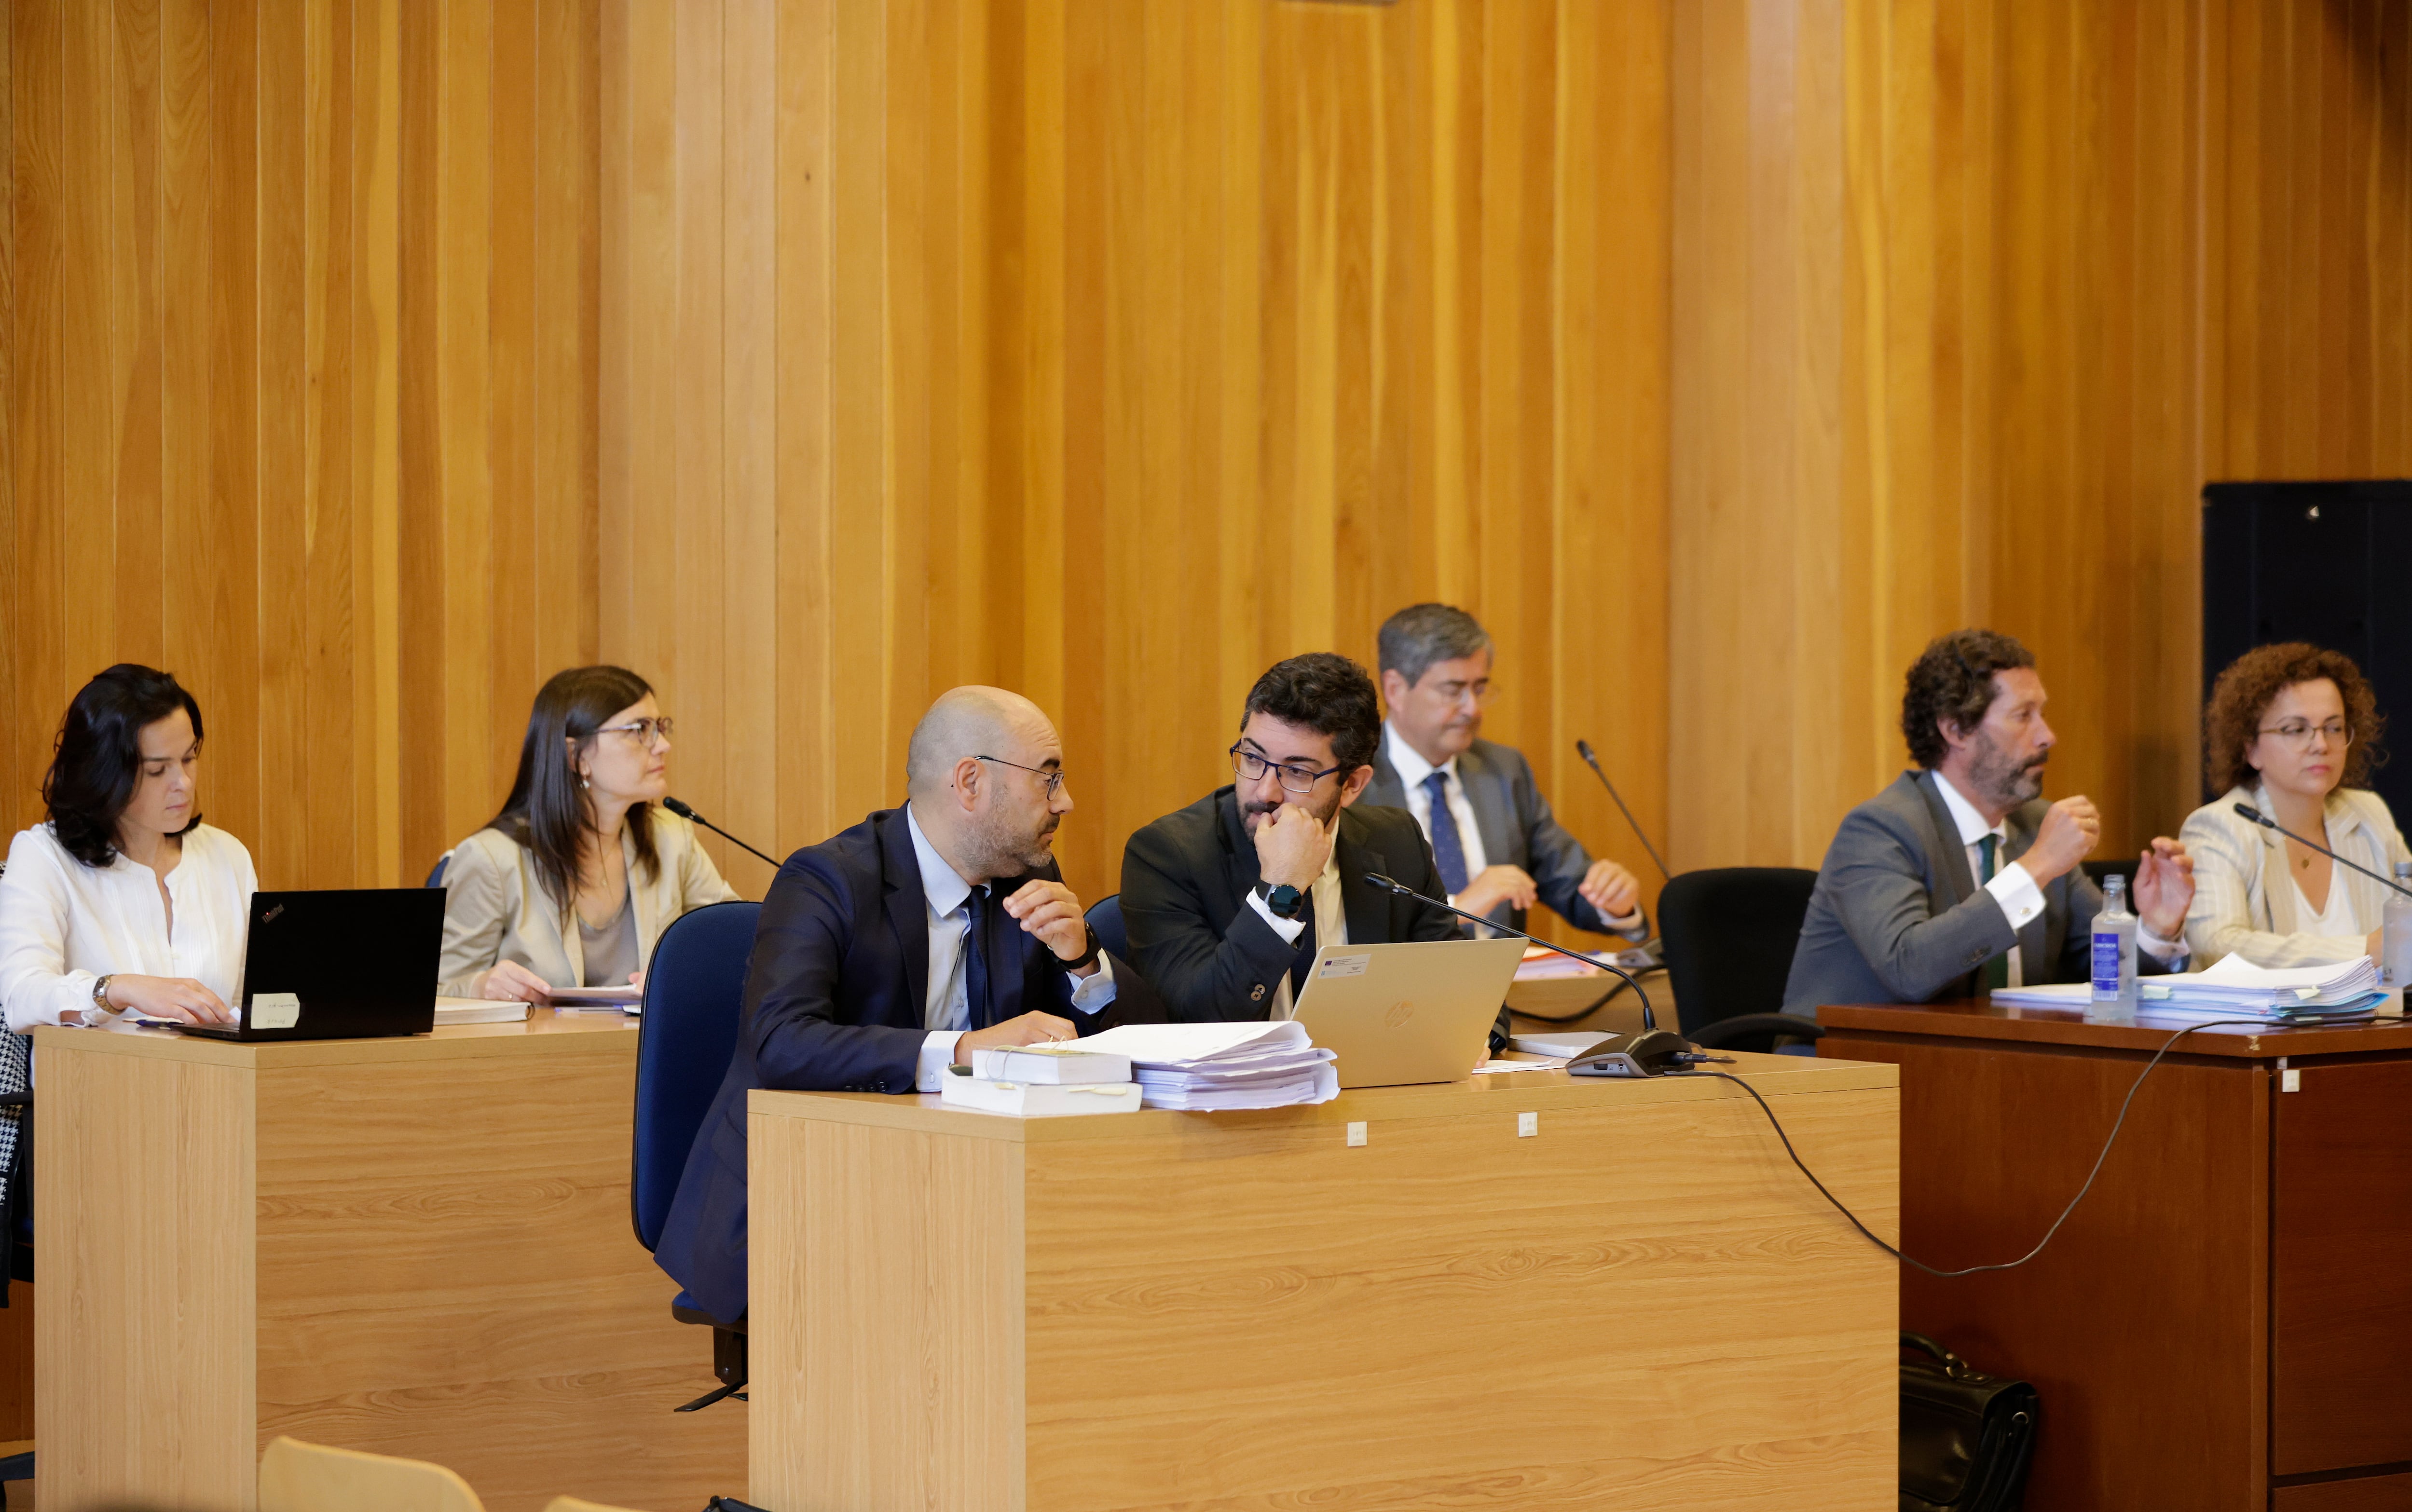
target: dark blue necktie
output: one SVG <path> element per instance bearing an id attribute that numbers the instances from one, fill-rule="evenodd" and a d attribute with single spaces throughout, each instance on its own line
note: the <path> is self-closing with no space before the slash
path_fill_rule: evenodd
<path id="1" fill-rule="evenodd" d="M 1435 770 L 1421 784 L 1430 794 L 1430 833 L 1435 860 L 1445 889 L 1452 896 L 1464 890 L 1470 878 L 1461 835 L 1446 797 L 1447 774 Z"/>
<path id="2" fill-rule="evenodd" d="M 987 888 L 975 886 L 964 900 L 969 920 L 964 938 L 964 975 L 968 1028 L 978 1031 L 991 1026 L 993 1018 L 987 946 L 987 938 L 990 910 Z"/>

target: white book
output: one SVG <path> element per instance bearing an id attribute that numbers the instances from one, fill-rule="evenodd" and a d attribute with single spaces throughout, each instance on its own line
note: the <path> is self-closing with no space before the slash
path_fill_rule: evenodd
<path id="1" fill-rule="evenodd" d="M 1140 1089 L 1135 1082 L 1086 1083 L 1070 1085 L 994 1080 L 977 1076 L 950 1073 L 941 1079 L 941 1097 L 946 1105 L 969 1110 L 1018 1116 L 1071 1116 L 1135 1112 L 1141 1108 Z"/>
<path id="2" fill-rule="evenodd" d="M 438 996 L 435 1002 L 435 1025 L 513 1022 L 525 1021 L 531 1006 L 524 1001 L 467 998 Z"/>
<path id="3" fill-rule="evenodd" d="M 1132 1067 L 1129 1056 L 1087 1051 L 1073 1044 L 983 1049 L 975 1051 L 973 1069 L 978 1077 L 1003 1081 L 1057 1084 L 1119 1083 L 1132 1081 Z"/>

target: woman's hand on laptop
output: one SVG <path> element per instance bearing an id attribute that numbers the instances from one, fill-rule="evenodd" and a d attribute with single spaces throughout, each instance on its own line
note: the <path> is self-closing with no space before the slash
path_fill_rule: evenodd
<path id="1" fill-rule="evenodd" d="M 539 1006 L 550 1006 L 550 984 L 521 963 L 506 960 L 475 977 L 476 995 L 487 999 L 523 1001 Z"/>
<path id="2" fill-rule="evenodd" d="M 150 1018 L 205 1024 L 233 1022 L 237 1017 L 211 989 L 195 979 L 117 974 L 110 976 L 107 992 L 110 1006 L 121 1010 L 137 1010 Z"/>

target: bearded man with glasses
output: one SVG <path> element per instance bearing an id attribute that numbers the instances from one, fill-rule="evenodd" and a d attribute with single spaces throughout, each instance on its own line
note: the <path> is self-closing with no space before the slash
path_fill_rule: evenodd
<path id="1" fill-rule="evenodd" d="M 1336 653 L 1316 653 L 1282 661 L 1259 677 L 1244 700 L 1238 740 L 1228 752 L 1235 781 L 1137 831 L 1125 845 L 1121 906 L 1136 962 L 1178 1022 L 1288 1018 L 1320 946 L 1463 939 L 1449 915 L 1368 885 L 1367 873 L 1383 873 L 1429 897 L 1445 893 L 1430 846 L 1411 814 L 1402 809 L 1356 804 L 1372 778 L 1382 722 L 1375 684 L 1362 667 Z M 1491 1037 L 1494 1052 L 1506 1042 L 1505 1007 Z"/>

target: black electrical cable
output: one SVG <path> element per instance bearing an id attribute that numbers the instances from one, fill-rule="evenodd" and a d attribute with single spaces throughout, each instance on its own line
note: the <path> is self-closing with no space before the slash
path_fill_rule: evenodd
<path id="1" fill-rule="evenodd" d="M 1695 1070 L 1684 1074 L 1714 1077 L 1736 1084 L 1752 1096 L 1773 1127 L 1793 1163 L 1834 1209 L 1841 1213 L 1868 1240 L 1901 1262 L 1934 1277 L 1948 1279 L 1982 1272 L 2005 1270 L 2023 1265 L 2041 1253 L 2089 1192 L 2121 1130 L 2135 1095 L 2152 1071 L 2180 1038 L 2203 1029 L 2230 1025 L 2271 1026 L 2268 1019 L 2207 1021 L 2174 1032 L 2155 1053 L 2131 1086 L 2101 1150 L 2083 1184 L 2033 1249 L 2016 1260 L 1947 1270 L 1934 1268 L 1914 1258 L 1876 1236 L 1820 1182 L 1801 1158 L 1764 1096 L 1740 1078 L 1721 1071 Z"/>

